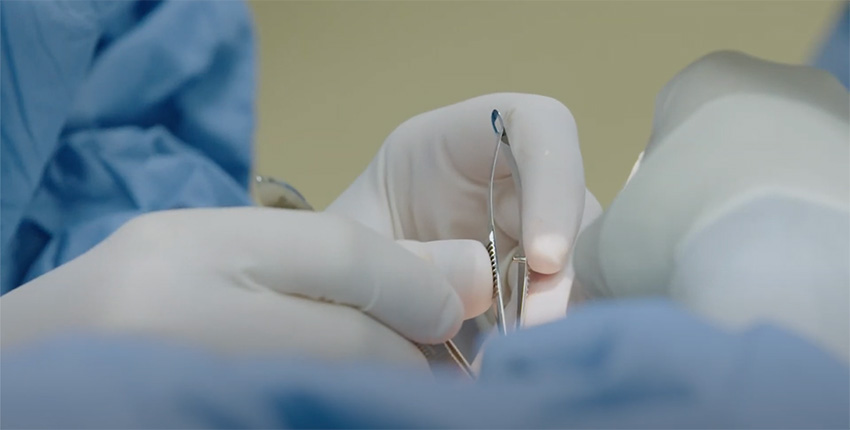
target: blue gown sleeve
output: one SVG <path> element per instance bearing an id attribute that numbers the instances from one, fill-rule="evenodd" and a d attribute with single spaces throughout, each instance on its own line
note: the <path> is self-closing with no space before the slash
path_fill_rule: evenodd
<path id="1" fill-rule="evenodd" d="M 226 358 L 202 350 L 137 339 L 70 337 L 23 349 L 2 352 L 2 424 L 13 428 L 601 428 L 848 428 L 850 408 L 850 372 L 845 364 L 797 337 L 771 327 L 756 327 L 743 332 L 728 332 L 710 325 L 662 301 L 626 301 L 585 305 L 560 322 L 531 329 L 500 339 L 489 346 L 480 378 L 475 384 L 365 365 L 322 363 L 289 357 Z"/>
<path id="2" fill-rule="evenodd" d="M 247 6 L 241 2 L 157 2 L 2 2 L 3 55 L 2 156 L 2 290 L 3 294 L 85 252 L 131 218 L 146 212 L 176 208 L 251 205 L 248 189 L 254 121 L 255 52 L 251 20 Z"/>
<path id="3" fill-rule="evenodd" d="M 813 65 L 824 70 L 831 72 L 845 87 L 850 88 L 850 2 L 844 2 L 844 3 L 836 21 L 817 52 L 813 60 Z"/>

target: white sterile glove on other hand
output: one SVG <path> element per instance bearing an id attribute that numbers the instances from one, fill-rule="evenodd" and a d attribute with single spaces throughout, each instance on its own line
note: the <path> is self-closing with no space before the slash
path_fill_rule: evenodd
<path id="1" fill-rule="evenodd" d="M 734 327 L 769 321 L 808 336 L 846 359 L 850 351 L 850 185 L 850 117 L 847 90 L 830 74 L 808 67 L 772 63 L 731 51 L 710 54 L 686 68 L 662 89 L 657 101 L 653 135 L 635 172 L 607 211 L 580 236 L 575 253 L 578 288 L 588 295 L 616 297 L 659 295 L 672 297 L 697 312 Z"/>
<path id="2" fill-rule="evenodd" d="M 357 179 L 327 210 L 355 219 L 389 237 L 422 241 L 449 239 L 469 239 L 486 242 L 488 229 L 487 195 L 496 136 L 490 122 L 491 110 L 498 109 L 502 115 L 522 182 L 522 202 L 518 202 L 506 157 L 500 157 L 495 190 L 496 221 L 501 260 L 516 247 L 520 231 L 519 212 L 521 208 L 523 239 L 531 274 L 530 293 L 527 304 L 526 324 L 535 324 L 561 317 L 565 312 L 572 282 L 570 254 L 579 229 L 601 213 L 601 206 L 586 189 L 576 126 L 570 111 L 558 101 L 547 97 L 524 94 L 493 94 L 472 99 L 419 115 L 405 122 L 392 132 L 372 162 Z M 486 306 L 490 304 L 491 297 L 484 297 Z"/>
<path id="3" fill-rule="evenodd" d="M 237 353 L 278 352 L 331 358 L 364 359 L 415 364 L 427 369 L 425 358 L 408 339 L 422 343 L 439 343 L 454 336 L 466 316 L 484 311 L 468 305 L 484 301 L 474 293 L 490 296 L 486 253 L 477 242 L 398 243 L 383 237 L 357 223 L 332 214 L 258 208 L 180 210 L 154 213 L 135 219 L 86 254 L 2 296 L 2 348 L 66 331 L 87 331 L 147 335 L 186 342 Z"/>

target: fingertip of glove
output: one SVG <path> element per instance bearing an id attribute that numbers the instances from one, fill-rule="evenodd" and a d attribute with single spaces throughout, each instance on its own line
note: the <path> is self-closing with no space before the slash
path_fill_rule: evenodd
<path id="1" fill-rule="evenodd" d="M 568 256 L 569 248 L 567 240 L 562 235 L 550 234 L 546 234 L 535 238 L 526 252 L 531 269 L 539 273 L 547 275 L 557 273 L 565 266 Z"/>

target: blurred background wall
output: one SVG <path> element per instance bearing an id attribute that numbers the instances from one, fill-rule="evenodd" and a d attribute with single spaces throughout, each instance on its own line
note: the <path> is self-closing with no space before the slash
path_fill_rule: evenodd
<path id="1" fill-rule="evenodd" d="M 692 61 L 713 50 L 734 49 L 779 62 L 807 62 L 837 12 L 840 1 L 578 1 L 530 2 L 441 1 L 425 2 L 381 1 L 263 1 L 251 2 L 258 28 L 260 72 L 256 172 L 282 178 L 301 190 L 316 208 L 324 208 L 364 169 L 388 134 L 399 124 L 413 115 L 482 94 L 504 91 L 538 93 L 558 98 L 572 110 L 578 125 L 588 187 L 606 207 L 619 190 L 650 134 L 654 97 L 667 80 Z"/>

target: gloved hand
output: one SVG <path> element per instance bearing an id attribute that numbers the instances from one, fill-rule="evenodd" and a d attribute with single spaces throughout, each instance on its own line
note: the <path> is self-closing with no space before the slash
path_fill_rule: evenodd
<path id="1" fill-rule="evenodd" d="M 90 251 L 2 297 L 2 347 L 62 332 L 79 330 L 143 334 L 170 338 L 232 352 L 282 351 L 316 356 L 405 362 L 427 366 L 422 355 L 408 339 L 434 345 L 455 335 L 465 317 L 485 311 L 474 304 L 485 303 L 491 292 L 486 250 L 474 241 L 446 241 L 430 243 L 396 243 L 350 220 L 329 214 L 258 208 L 180 210 L 154 213 L 133 220 Z"/>
<path id="2" fill-rule="evenodd" d="M 519 213 L 521 208 L 523 239 L 531 273 L 530 294 L 527 303 L 526 324 L 546 322 L 564 315 L 572 281 L 570 253 L 579 229 L 601 213 L 601 206 L 585 188 L 584 175 L 575 122 L 569 110 L 561 103 L 551 98 L 525 94 L 493 94 L 472 99 L 414 117 L 393 131 L 368 167 L 347 190 L 330 205 L 327 210 L 355 219 L 388 237 L 423 241 L 454 239 L 486 240 L 488 227 L 487 194 L 496 136 L 490 122 L 490 112 L 497 108 L 502 114 L 522 182 L 522 203 L 517 200 L 508 165 L 501 156 L 495 190 L 496 222 L 502 260 L 515 249 L 520 230 Z"/>
<path id="3" fill-rule="evenodd" d="M 720 52 L 706 56 L 679 73 L 658 95 L 652 137 L 629 182 L 605 213 L 582 234 L 577 244 L 575 260 L 580 289 L 589 296 L 668 296 L 686 305 L 690 309 L 735 328 L 767 320 L 808 336 L 846 359 L 850 350 L 850 249 L 847 238 L 850 234 L 850 147 L 847 140 L 850 129 L 847 90 L 830 74 L 808 67 L 774 63 L 733 52 Z"/>

